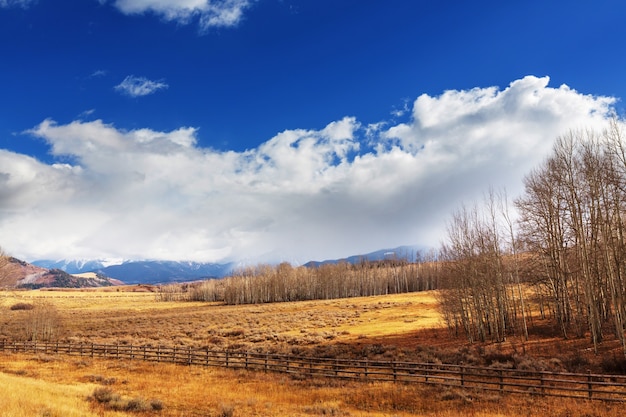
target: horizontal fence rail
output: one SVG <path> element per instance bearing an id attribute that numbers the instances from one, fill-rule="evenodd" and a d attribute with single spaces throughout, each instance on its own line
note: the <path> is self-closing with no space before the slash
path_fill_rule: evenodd
<path id="1" fill-rule="evenodd" d="M 622 402 L 626 402 L 626 376 L 597 374 L 563 373 L 479 367 L 475 366 L 352 359 L 318 358 L 264 353 L 224 351 L 186 347 L 162 347 L 102 344 L 83 344 L 60 342 L 31 342 L 0 340 L 0 351 L 4 352 L 70 355 L 74 356 L 138 360 L 189 365 L 221 367 L 254 371 L 286 373 L 298 378 L 323 377 L 362 381 L 385 381 L 439 385 L 495 392 Z"/>

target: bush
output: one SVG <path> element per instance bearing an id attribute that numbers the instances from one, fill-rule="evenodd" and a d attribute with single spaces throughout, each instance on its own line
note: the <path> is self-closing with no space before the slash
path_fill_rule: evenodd
<path id="1" fill-rule="evenodd" d="M 10 310 L 16 311 L 19 310 L 32 310 L 34 309 L 34 305 L 32 304 L 20 302 L 20 303 L 15 304 L 10 307 Z"/>
<path id="2" fill-rule="evenodd" d="M 602 358 L 601 365 L 602 370 L 604 373 L 617 374 L 626 374 L 626 358 L 622 355 L 618 356 L 616 355 L 611 356 L 605 356 Z"/>
<path id="3" fill-rule="evenodd" d="M 163 402 L 157 399 L 152 399 L 150 402 L 151 409 L 155 411 L 158 411 L 163 410 L 164 407 Z"/>
<path id="4" fill-rule="evenodd" d="M 90 398 L 101 404 L 107 404 L 117 399 L 119 399 L 119 395 L 115 394 L 110 388 L 100 387 L 94 390 Z"/>
<path id="5" fill-rule="evenodd" d="M 151 407 L 149 403 L 144 399 L 140 397 L 136 397 L 138 398 L 129 399 L 124 407 L 124 411 L 146 411 L 151 409 Z"/>
<path id="6" fill-rule="evenodd" d="M 159 411 L 163 409 L 163 403 L 159 400 L 155 399 L 148 401 L 141 397 L 139 397 L 128 399 L 123 398 L 118 394 L 114 393 L 112 389 L 104 387 L 97 387 L 89 398 L 90 401 L 95 401 L 101 404 L 106 408 L 110 410 L 119 411 L 139 412 L 148 411 Z"/>

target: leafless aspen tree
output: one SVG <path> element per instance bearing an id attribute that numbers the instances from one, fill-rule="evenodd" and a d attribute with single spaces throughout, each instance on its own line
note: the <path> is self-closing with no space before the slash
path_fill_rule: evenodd
<path id="1" fill-rule="evenodd" d="M 595 349 L 603 339 L 604 324 L 612 323 L 615 334 L 626 353 L 625 327 L 626 309 L 625 303 L 626 245 L 625 233 L 626 191 L 626 156 L 622 122 L 615 119 L 603 136 L 591 131 L 575 131 L 558 138 L 548 160 L 525 178 L 525 193 L 516 202 L 521 215 L 521 230 L 524 240 L 544 265 L 544 279 L 548 286 L 557 321 L 565 338 L 572 329 L 579 337 L 588 332 Z"/>

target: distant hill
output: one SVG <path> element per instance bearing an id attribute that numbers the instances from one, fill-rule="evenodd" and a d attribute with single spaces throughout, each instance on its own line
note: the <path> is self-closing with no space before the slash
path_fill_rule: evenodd
<path id="1" fill-rule="evenodd" d="M 100 287 L 118 285 L 122 285 L 123 282 L 108 277 L 102 274 L 95 274 L 91 276 L 75 276 L 59 269 L 48 269 L 25 262 L 15 258 L 9 258 L 9 263 L 3 274 L 1 285 L 6 288 L 25 288 L 29 289 L 46 288 L 83 288 Z"/>

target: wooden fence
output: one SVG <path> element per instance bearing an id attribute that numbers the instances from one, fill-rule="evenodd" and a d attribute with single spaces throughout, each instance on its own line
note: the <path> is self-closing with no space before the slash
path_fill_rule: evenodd
<path id="1" fill-rule="evenodd" d="M 338 378 L 368 382 L 373 381 L 387 381 L 438 385 L 496 392 L 622 402 L 626 402 L 626 376 L 615 375 L 545 372 L 457 365 L 352 359 L 317 358 L 263 353 L 224 351 L 178 347 L 157 347 L 110 344 L 83 344 L 52 342 L 24 342 L 0 340 L 0 352 L 72 355 L 76 356 L 136 360 L 203 366 L 209 366 L 256 371 L 286 373 L 298 378 L 317 377 Z"/>

